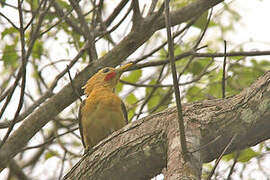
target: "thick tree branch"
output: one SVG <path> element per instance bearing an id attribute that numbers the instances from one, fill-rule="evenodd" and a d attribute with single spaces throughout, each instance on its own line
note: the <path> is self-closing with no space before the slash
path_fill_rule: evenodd
<path id="1" fill-rule="evenodd" d="M 30 178 L 24 173 L 22 168 L 12 159 L 9 164 L 9 166 L 11 173 L 17 177 L 18 179 L 23 180 L 29 180 Z"/>
<path id="2" fill-rule="evenodd" d="M 186 128 L 186 133 L 188 145 L 188 149 L 192 156 L 196 154 L 201 156 L 197 162 L 197 174 L 200 175 L 201 162 L 208 162 L 218 157 L 227 145 L 228 148 L 225 154 L 254 145 L 270 138 L 270 71 L 268 71 L 248 88 L 244 90 L 239 94 L 229 98 L 203 101 L 190 104 L 183 105 L 183 111 Z M 160 172 L 163 167 L 169 168 L 168 159 L 172 160 L 181 157 L 172 151 L 180 146 L 179 137 L 179 133 L 177 129 L 177 109 L 174 107 L 131 123 L 120 130 L 114 133 L 94 147 L 93 151 L 85 155 L 63 179 L 144 179 L 152 177 Z M 195 169 L 183 169 L 181 177 L 186 177 L 190 178 L 189 173 Z M 234 140 L 228 147 L 228 145 L 234 135 Z M 200 147 L 203 147 L 198 151 L 192 151 Z M 163 158 L 167 156 L 167 161 Z"/>
<path id="3" fill-rule="evenodd" d="M 18 129 L 8 138 L 6 142 L 0 150 L 0 170 L 6 167 L 9 160 L 16 155 L 39 130 L 64 109 L 76 100 L 77 96 L 73 93 L 73 89 L 69 83 L 59 92 L 43 104 L 26 119 L 24 121 Z M 87 79 L 93 75 L 99 67 L 110 66 L 117 66 L 127 58 L 131 54 L 135 51 L 154 34 L 155 31 L 165 27 L 165 19 L 163 14 L 160 18 L 154 13 L 149 17 L 143 18 L 140 26 L 134 27 L 128 35 L 116 46 L 109 52 L 98 60 L 92 63 L 78 74 L 73 81 L 74 86 L 80 91 L 81 91 L 80 87 L 87 81 Z M 202 13 L 206 10 L 223 1 L 221 0 L 199 0 L 193 3 L 192 3 L 184 8 L 177 10 L 171 14 L 172 21 L 172 25 L 179 24 L 191 19 L 195 16 Z"/>

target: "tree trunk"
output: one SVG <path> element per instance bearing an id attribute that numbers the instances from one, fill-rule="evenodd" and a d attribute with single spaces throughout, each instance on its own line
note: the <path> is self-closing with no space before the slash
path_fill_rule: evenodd
<path id="1" fill-rule="evenodd" d="M 189 155 L 189 161 L 184 163 L 180 150 L 179 133 L 177 127 L 177 108 L 169 108 L 164 111 L 154 114 L 137 121 L 131 123 L 120 130 L 114 133 L 97 145 L 92 151 L 87 153 L 72 169 L 63 179 L 148 179 L 159 173 L 164 169 L 163 173 L 166 179 L 200 179 L 202 164 L 213 160 L 218 157 L 223 150 L 234 135 L 237 135 L 233 142 L 229 147 L 226 154 L 236 150 L 241 149 L 255 145 L 269 138 L 270 134 L 270 71 L 268 71 L 248 88 L 237 95 L 223 99 L 207 100 L 184 105 L 183 110 Z"/>

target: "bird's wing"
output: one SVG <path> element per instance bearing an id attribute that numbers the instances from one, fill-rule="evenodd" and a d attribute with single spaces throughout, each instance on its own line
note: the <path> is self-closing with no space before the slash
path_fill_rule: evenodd
<path id="1" fill-rule="evenodd" d="M 84 148 L 86 147 L 84 140 L 83 132 L 82 125 L 82 111 L 81 113 L 82 109 L 82 108 L 85 104 L 85 100 L 83 100 L 79 108 L 79 112 L 78 117 L 79 127 L 81 138 Z"/>
<path id="2" fill-rule="evenodd" d="M 123 101 L 121 101 L 121 106 L 124 116 L 126 124 L 128 124 L 128 116 L 126 107 Z"/>

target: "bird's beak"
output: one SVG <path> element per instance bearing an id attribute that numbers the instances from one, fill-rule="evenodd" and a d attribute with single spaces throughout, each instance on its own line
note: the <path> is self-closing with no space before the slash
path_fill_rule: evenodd
<path id="1" fill-rule="evenodd" d="M 133 63 L 130 63 L 126 64 L 116 69 L 116 70 L 120 75 L 131 66 L 133 65 Z"/>

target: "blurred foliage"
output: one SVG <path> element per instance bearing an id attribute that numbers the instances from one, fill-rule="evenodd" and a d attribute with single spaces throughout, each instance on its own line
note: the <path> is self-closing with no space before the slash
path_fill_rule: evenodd
<path id="1" fill-rule="evenodd" d="M 261 155 L 261 152 L 257 152 L 255 151 L 251 148 L 247 148 L 243 150 L 240 153 L 240 154 L 237 159 L 238 162 L 246 163 L 247 162 L 251 159 L 260 155 Z M 222 160 L 223 159 L 225 161 L 229 161 L 234 159 L 236 156 L 237 152 L 236 152 L 223 156 Z"/>
<path id="2" fill-rule="evenodd" d="M 10 66 L 11 67 L 16 68 L 16 67 L 18 64 L 18 56 L 16 52 L 16 44 L 8 45 L 6 44 L 3 50 L 3 54 L 2 59 L 4 61 L 4 65 L 6 68 Z"/>
<path id="3" fill-rule="evenodd" d="M 54 150 L 51 150 L 45 153 L 45 160 L 47 160 L 53 157 L 58 156 L 59 156 L 59 153 L 58 152 Z"/>
<path id="4" fill-rule="evenodd" d="M 169 88 L 157 88 L 152 95 L 150 99 L 147 104 L 147 109 L 150 110 L 154 110 L 152 109 L 157 108 L 156 112 L 166 109 L 171 103 L 171 96 L 168 96 L 167 94 L 169 90 Z M 145 93 L 147 98 L 152 92 L 153 88 L 148 87 L 146 88 L 145 89 L 146 92 Z M 150 85 L 154 85 L 157 84 L 155 80 L 151 80 Z M 163 98 L 166 97 L 166 99 Z"/>

